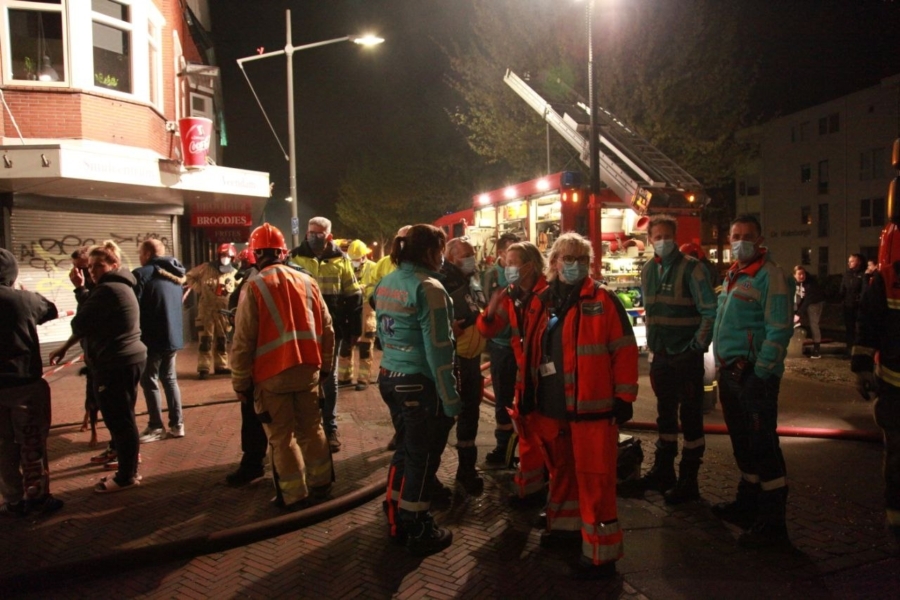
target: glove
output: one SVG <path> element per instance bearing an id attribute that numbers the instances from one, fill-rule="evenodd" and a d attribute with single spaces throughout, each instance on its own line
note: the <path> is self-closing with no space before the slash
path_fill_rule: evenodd
<path id="1" fill-rule="evenodd" d="M 460 399 L 453 403 L 442 402 L 443 408 L 445 415 L 452 418 L 458 416 L 462 411 L 462 403 Z"/>
<path id="2" fill-rule="evenodd" d="M 631 402 L 627 402 L 619 398 L 615 398 L 614 402 L 613 413 L 614 418 L 617 425 L 620 425 L 629 421 L 633 418 L 633 405 Z"/>
<path id="3" fill-rule="evenodd" d="M 861 371 L 856 373 L 856 389 L 865 401 L 869 401 L 875 398 L 877 395 L 878 386 L 876 377 L 872 371 Z"/>

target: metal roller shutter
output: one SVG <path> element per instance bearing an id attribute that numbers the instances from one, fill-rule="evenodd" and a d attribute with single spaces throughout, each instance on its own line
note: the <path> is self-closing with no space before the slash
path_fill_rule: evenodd
<path id="1" fill-rule="evenodd" d="M 11 217 L 12 249 L 19 263 L 19 282 L 28 290 L 38 292 L 56 304 L 60 313 L 76 310 L 76 303 L 68 274 L 72 267 L 70 256 L 72 252 L 85 245 L 91 245 L 112 239 L 122 248 L 123 266 L 131 270 L 140 266 L 138 255 L 140 245 L 145 239 L 156 238 L 166 245 L 167 253 L 171 253 L 174 246 L 173 217 L 168 215 L 133 215 L 61 212 L 16 208 Z M 47 351 L 47 342 L 52 347 L 71 336 L 70 316 L 41 326 L 38 331 L 45 355 Z"/>

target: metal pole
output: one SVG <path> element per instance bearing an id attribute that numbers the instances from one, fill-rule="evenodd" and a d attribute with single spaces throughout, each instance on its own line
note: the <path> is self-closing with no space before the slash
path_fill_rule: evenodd
<path id="1" fill-rule="evenodd" d="M 586 6 L 586 13 L 588 40 L 588 75 L 590 115 L 590 137 L 589 141 L 590 187 L 591 193 L 596 196 L 600 191 L 599 138 L 597 111 L 597 98 L 595 92 L 595 73 L 592 23 L 593 17 L 594 0 L 589 0 Z"/>
<path id="2" fill-rule="evenodd" d="M 287 60 L 287 90 L 289 138 L 288 142 L 289 160 L 289 182 L 291 198 L 291 222 L 292 248 L 300 245 L 299 232 L 298 199 L 296 172 L 296 149 L 295 126 L 294 89 L 293 62 L 292 57 L 295 50 L 292 43 L 291 18 L 291 11 L 286 9 L 286 40 L 285 53 Z"/>

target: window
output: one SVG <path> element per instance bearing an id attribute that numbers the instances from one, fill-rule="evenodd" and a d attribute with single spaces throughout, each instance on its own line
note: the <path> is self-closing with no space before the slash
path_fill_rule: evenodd
<path id="1" fill-rule="evenodd" d="M 801 206 L 801 225 L 811 225 L 812 221 L 811 210 L 810 206 Z"/>
<path id="2" fill-rule="evenodd" d="M 818 277 L 819 281 L 824 281 L 827 277 L 829 273 L 829 248 L 826 246 L 820 246 L 818 250 Z"/>
<path id="3" fill-rule="evenodd" d="M 828 204 L 818 204 L 818 237 L 828 237 L 829 233 L 829 215 Z"/>
<path id="4" fill-rule="evenodd" d="M 884 198 L 873 198 L 871 199 L 862 199 L 860 202 L 860 227 L 883 227 L 885 224 L 885 217 L 886 211 Z"/>
<path id="5" fill-rule="evenodd" d="M 799 127 L 799 137 L 800 141 L 805 141 L 809 139 L 810 122 L 802 122 Z"/>
<path id="6" fill-rule="evenodd" d="M 800 177 L 801 183 L 807 183 L 811 181 L 811 165 L 807 163 L 808 164 L 802 164 L 800 170 Z"/>
<path id="7" fill-rule="evenodd" d="M 885 147 L 873 148 L 875 149 L 866 150 L 860 153 L 860 174 L 859 179 L 862 181 L 884 178 L 886 174 L 887 158 L 887 153 Z"/>
<path id="8" fill-rule="evenodd" d="M 818 124 L 819 135 L 826 135 L 828 132 L 828 120 L 825 116 L 819 119 Z"/>
<path id="9" fill-rule="evenodd" d="M 131 65 L 132 49 L 132 32 L 129 6 L 110 0 L 92 0 L 92 27 L 94 82 L 95 86 L 128 93 L 132 93 L 132 69 Z"/>
<path id="10" fill-rule="evenodd" d="M 827 160 L 823 160 L 818 162 L 818 194 L 828 194 L 829 172 L 829 166 Z"/>
<path id="11" fill-rule="evenodd" d="M 161 32 L 160 24 L 156 23 L 152 20 L 148 20 L 148 52 L 149 92 L 149 99 L 152 104 L 162 110 L 162 81 Z"/>
<path id="12" fill-rule="evenodd" d="M 62 0 L 44 0 L 38 1 L 4 2 L 9 5 L 6 15 L 8 22 L 8 37 L 3 49 L 0 55 L 9 55 L 5 60 L 4 71 L 9 73 L 12 81 L 28 82 L 28 85 L 57 84 L 66 82 L 66 61 L 63 19 Z"/>
<path id="13" fill-rule="evenodd" d="M 805 265 L 811 265 L 811 248 L 801 248 L 800 264 Z"/>
<path id="14" fill-rule="evenodd" d="M 828 116 L 828 133 L 835 133 L 839 132 L 840 124 L 839 113 L 834 113 Z"/>

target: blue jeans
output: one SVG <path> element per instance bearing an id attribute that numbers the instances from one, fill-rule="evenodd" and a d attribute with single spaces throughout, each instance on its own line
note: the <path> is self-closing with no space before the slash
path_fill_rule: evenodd
<path id="1" fill-rule="evenodd" d="M 176 366 L 176 351 L 167 351 L 163 352 L 148 350 L 148 357 L 140 383 L 144 393 L 149 417 L 148 426 L 154 429 L 163 429 L 159 383 L 161 382 L 165 394 L 169 415 L 168 421 L 170 429 L 183 424 L 181 395 L 177 381 Z"/>

